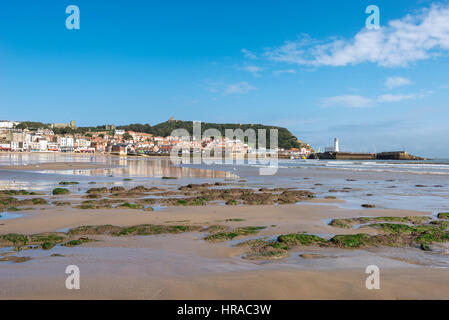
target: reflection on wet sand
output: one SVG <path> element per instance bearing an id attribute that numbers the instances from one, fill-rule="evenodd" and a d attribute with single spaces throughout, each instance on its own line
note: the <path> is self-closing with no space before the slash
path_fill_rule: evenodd
<path id="1" fill-rule="evenodd" d="M 92 155 L 81 154 L 67 153 L 53 153 L 47 152 L 49 153 L 0 153 L 0 165 L 23 165 L 39 163 L 58 162 L 98 162 L 109 163 L 113 158 L 107 155 L 98 154 Z"/>
<path id="2" fill-rule="evenodd" d="M 191 178 L 207 178 L 234 179 L 238 176 L 228 172 L 186 167 L 174 166 L 169 158 L 145 158 L 139 159 L 117 158 L 96 158 L 95 163 L 106 162 L 113 167 L 111 168 L 81 169 L 69 170 L 39 170 L 36 172 L 47 173 L 67 174 L 89 176 L 103 176 L 126 177 L 154 177 L 158 178 L 162 177 Z"/>

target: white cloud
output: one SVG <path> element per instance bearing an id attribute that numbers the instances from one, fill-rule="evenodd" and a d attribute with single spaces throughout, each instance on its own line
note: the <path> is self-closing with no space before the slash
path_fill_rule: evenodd
<path id="1" fill-rule="evenodd" d="M 252 65 L 250 66 L 246 66 L 243 68 L 244 70 L 253 74 L 253 76 L 258 77 L 260 77 L 260 73 L 262 70 L 263 69 L 257 66 Z"/>
<path id="2" fill-rule="evenodd" d="M 282 74 L 294 74 L 297 72 L 293 69 L 288 69 L 284 70 L 277 70 L 273 71 L 273 75 L 276 76 L 278 76 Z"/>
<path id="3" fill-rule="evenodd" d="M 418 93 L 404 94 L 387 94 L 381 95 L 374 99 L 369 98 L 358 95 L 343 95 L 331 97 L 326 98 L 322 99 L 321 104 L 324 107 L 351 107 L 355 108 L 368 107 L 374 106 L 377 102 L 378 104 L 387 103 L 393 103 L 402 101 L 406 100 L 417 99 L 421 99 L 434 93 L 432 91 L 422 91 Z"/>
<path id="4" fill-rule="evenodd" d="M 251 91 L 257 89 L 244 81 L 241 82 L 237 83 L 228 85 L 224 90 L 223 95 L 236 94 L 245 94 Z"/>
<path id="5" fill-rule="evenodd" d="M 406 66 L 411 63 L 449 53 L 449 5 L 433 5 L 428 9 L 424 9 L 414 15 L 408 15 L 401 19 L 392 20 L 386 25 L 377 30 L 364 28 L 351 39 L 331 39 L 324 41 L 314 40 L 307 36 L 302 36 L 299 40 L 286 42 L 281 47 L 269 49 L 264 52 L 270 60 L 312 66 L 341 66 L 352 65 L 369 62 L 388 67 Z"/>
<path id="6" fill-rule="evenodd" d="M 244 48 L 240 51 L 244 54 L 245 58 L 251 59 L 253 60 L 257 59 L 257 56 L 252 52 Z"/>
<path id="7" fill-rule="evenodd" d="M 411 85 L 412 83 L 409 79 L 401 77 L 389 77 L 386 79 L 385 86 L 390 89 L 396 88 L 402 86 Z"/>
<path id="8" fill-rule="evenodd" d="M 407 100 L 416 98 L 416 95 L 414 94 L 410 94 L 406 95 L 402 94 L 386 94 L 378 97 L 377 101 L 380 103 L 391 102 L 399 102 L 403 100 Z"/>
<path id="9" fill-rule="evenodd" d="M 362 96 L 354 95 L 341 95 L 339 96 L 330 97 L 322 99 L 322 106 L 327 107 L 337 106 L 344 107 L 351 107 L 356 108 L 365 107 L 369 107 L 372 103 L 371 99 Z"/>

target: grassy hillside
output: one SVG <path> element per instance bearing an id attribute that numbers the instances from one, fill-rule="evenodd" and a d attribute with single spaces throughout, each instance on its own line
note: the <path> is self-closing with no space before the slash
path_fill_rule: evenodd
<path id="1" fill-rule="evenodd" d="M 290 131 L 285 128 L 274 126 L 268 126 L 260 124 L 228 124 L 206 123 L 201 123 L 201 129 L 202 131 L 213 128 L 219 130 L 224 137 L 225 135 L 225 129 L 242 129 L 244 132 L 248 129 L 253 129 L 257 132 L 258 129 L 266 129 L 267 137 L 266 139 L 267 143 L 267 147 L 269 147 L 269 129 L 277 129 L 279 141 L 278 142 L 279 147 L 287 149 L 293 148 L 308 147 L 308 146 L 296 138 Z M 146 124 L 145 125 L 139 124 L 133 124 L 117 127 L 121 129 L 133 131 L 149 133 L 155 135 L 164 137 L 170 135 L 173 130 L 178 129 L 186 129 L 192 136 L 193 128 L 193 121 L 170 120 L 153 126 Z"/>
<path id="2" fill-rule="evenodd" d="M 268 126 L 260 124 L 228 124 L 206 123 L 201 123 L 202 134 L 205 130 L 213 128 L 219 130 L 222 136 L 225 136 L 225 129 L 240 129 L 244 132 L 248 129 L 254 129 L 257 135 L 258 129 L 265 129 L 267 134 L 266 140 L 268 149 L 270 147 L 269 140 L 270 129 L 278 129 L 278 146 L 285 149 L 306 147 L 307 148 L 311 148 L 310 147 L 298 139 L 286 128 L 274 126 Z M 170 120 L 153 126 L 146 124 L 131 124 L 117 127 L 117 129 L 123 129 L 129 131 L 142 132 L 164 137 L 168 136 L 176 129 L 186 129 L 192 136 L 193 126 L 193 121 Z M 88 134 L 92 132 L 106 131 L 106 126 L 88 127 L 77 127 L 75 130 L 69 127 L 63 128 L 51 128 L 51 125 L 38 122 L 23 122 L 16 127 L 18 128 L 34 130 L 41 128 L 46 128 L 51 129 L 57 134 L 73 134 L 75 133 Z"/>

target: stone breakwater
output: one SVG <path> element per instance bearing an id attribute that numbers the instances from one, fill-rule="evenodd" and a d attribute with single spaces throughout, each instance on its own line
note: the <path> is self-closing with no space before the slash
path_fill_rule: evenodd
<path id="1" fill-rule="evenodd" d="M 404 151 L 396 151 L 392 152 L 372 153 L 363 153 L 341 152 L 326 152 L 313 154 L 309 157 L 312 159 L 347 160 L 427 160 L 424 158 L 420 157 L 409 154 Z"/>

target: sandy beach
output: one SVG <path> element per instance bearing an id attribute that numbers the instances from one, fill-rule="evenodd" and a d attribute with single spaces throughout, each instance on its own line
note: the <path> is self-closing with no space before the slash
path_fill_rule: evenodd
<path id="1" fill-rule="evenodd" d="M 369 217 L 374 221 L 406 219 L 413 221 L 435 219 L 433 210 L 417 206 L 417 210 L 382 207 L 365 208 L 347 198 L 349 189 L 352 194 L 368 192 L 362 189 L 362 176 L 358 174 L 359 182 L 347 181 L 347 173 L 342 182 L 330 181 L 325 190 L 347 188 L 345 192 L 320 192 L 317 188 L 325 181 L 313 173 L 289 176 L 282 171 L 262 183 L 252 176 L 250 168 L 223 168 L 236 174 L 234 180 L 216 170 L 206 175 L 199 167 L 183 176 L 190 168 L 165 168 L 171 165 L 160 160 L 143 160 L 112 163 L 129 169 L 109 174 L 109 158 L 106 163 L 62 162 L 4 166 L 0 170 L 0 178 L 13 171 L 22 172 L 21 179 L 14 183 L 1 181 L 10 190 L 27 189 L 13 194 L 3 191 L 2 199 L 11 198 L 18 211 L 6 214 L 9 204 L 3 207 L 5 218 L 0 218 L 0 235 L 17 234 L 32 238 L 38 235 L 53 234 L 74 241 L 82 240 L 79 245 L 67 246 L 60 242 L 48 249 L 43 249 L 40 244 L 20 247 L 16 250 L 5 242 L 0 252 L 0 299 L 337 299 L 449 299 L 448 246 L 444 243 L 431 243 L 432 251 L 424 251 L 417 245 L 373 245 L 351 248 L 333 245 L 332 239 L 336 236 L 364 234 L 374 237 L 381 233 L 375 224 L 344 228 L 330 224 L 331 220 L 351 221 L 360 217 Z M 251 258 L 251 241 L 275 241 L 280 235 L 301 234 L 316 236 L 330 244 L 325 246 L 296 244 L 278 256 Z M 65 268 L 69 265 L 78 265 L 81 275 L 81 290 L 67 290 L 65 286 Z M 367 290 L 365 268 L 375 264 L 380 268 L 381 290 Z M 86 169 L 81 174 L 65 173 L 35 173 L 30 171 L 53 170 L 63 172 L 69 168 Z M 246 228 L 259 228 L 218 241 L 213 239 L 222 232 L 226 235 Z M 100 227 L 105 232 L 69 233 L 83 226 Z M 153 226 L 164 231 L 153 233 L 136 233 L 136 226 Z M 295 193 L 297 188 L 311 190 L 316 194 L 312 199 Z M 180 179 L 163 179 L 166 170 L 178 170 Z M 53 188 L 66 188 L 69 193 L 64 195 L 52 195 Z M 229 203 L 227 190 L 234 190 L 236 205 Z M 19 262 L 9 261 L 8 257 L 27 258 Z M 124 176 L 123 172 L 134 172 L 133 176 Z M 61 186 L 61 181 L 75 181 Z"/>
<path id="2" fill-rule="evenodd" d="M 323 272 L 319 271 L 299 271 L 295 270 L 222 273 L 212 276 L 178 277 L 174 276 L 163 280 L 159 279 L 132 275 L 132 270 L 122 276 L 108 275 L 83 276 L 80 290 L 67 290 L 64 286 L 65 276 L 62 272 L 59 276 L 45 277 L 41 276 L 37 279 L 24 277 L 14 280 L 2 281 L 3 286 L 0 290 L 2 298 L 15 299 L 174 299 L 178 300 L 195 299 L 213 300 L 218 299 L 254 299 L 258 300 L 267 299 L 284 299 L 288 300 L 307 299 L 342 299 L 355 300 L 378 299 L 447 299 L 448 274 L 447 270 L 436 270 L 406 269 L 387 269 L 382 275 L 382 289 L 378 291 L 367 290 L 364 285 L 366 275 L 358 269 Z"/>

